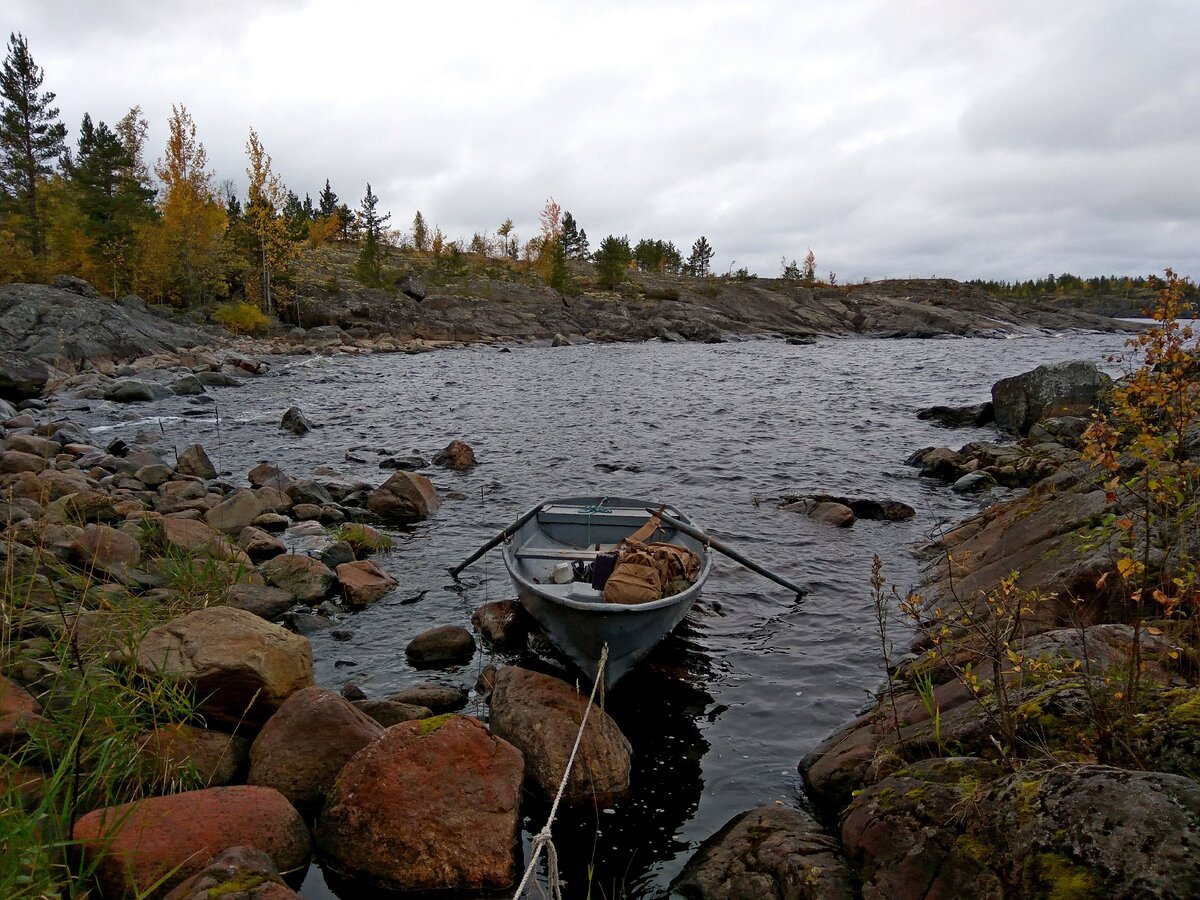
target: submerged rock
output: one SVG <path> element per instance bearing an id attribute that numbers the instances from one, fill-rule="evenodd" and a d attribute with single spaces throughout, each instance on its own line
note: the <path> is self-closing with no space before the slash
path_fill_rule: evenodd
<path id="1" fill-rule="evenodd" d="M 436 667 L 460 664 L 470 660 L 474 656 L 476 649 L 475 641 L 470 632 L 460 626 L 444 625 L 425 630 L 410 641 L 405 650 L 405 654 L 414 665 L 429 667 Z"/>
<path id="2" fill-rule="evenodd" d="M 269 855 L 253 847 L 231 847 L 216 856 L 205 868 L 176 887 L 165 896 L 163 900 L 214 900 L 221 897 L 230 900 L 288 900 L 299 897 L 282 879 Z"/>
<path id="3" fill-rule="evenodd" d="M 435 465 L 461 472 L 466 471 L 473 467 L 476 463 L 475 455 L 471 447 L 461 440 L 453 440 L 432 459 Z"/>
<path id="4" fill-rule="evenodd" d="M 671 885 L 672 891 L 690 900 L 759 900 L 763 898 L 787 898 L 795 900 L 852 900 L 858 896 L 854 880 L 837 840 L 825 832 L 818 822 L 805 811 L 782 806 L 764 806 L 737 815 L 714 835 L 704 841 Z"/>
<path id="5" fill-rule="evenodd" d="M 287 409 L 284 413 L 279 424 L 279 428 L 297 435 L 302 435 L 312 430 L 313 425 L 301 411 L 298 407 L 292 406 Z"/>

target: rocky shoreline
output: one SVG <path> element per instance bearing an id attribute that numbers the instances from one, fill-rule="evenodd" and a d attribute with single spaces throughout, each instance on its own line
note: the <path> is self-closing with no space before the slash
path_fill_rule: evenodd
<path id="1" fill-rule="evenodd" d="M 120 442 L 105 445 L 39 395 L 135 402 L 238 383 L 267 369 L 251 350 L 296 348 L 294 343 L 228 344 L 200 327 L 163 336 L 144 327 L 137 314 L 89 333 L 98 343 L 66 342 L 69 362 L 2 385 L 20 405 L 0 407 L 0 470 L 11 641 L 0 687 L 0 745 L 27 764 L 3 774 L 31 810 L 45 798 L 58 758 L 56 725 L 67 690 L 56 648 L 80 671 L 99 665 L 194 691 L 199 706 L 178 721 L 158 721 L 138 732 L 138 751 L 156 775 L 119 805 L 77 804 L 69 831 L 109 897 L 164 879 L 157 892 L 187 898 L 245 883 L 254 897 L 286 897 L 315 852 L 329 878 L 372 890 L 504 889 L 518 876 L 521 792 L 552 796 L 579 724 L 580 697 L 559 679 L 513 667 L 487 671 L 475 690 L 491 698 L 490 727 L 458 714 L 466 695 L 426 683 L 374 700 L 349 686 L 342 695 L 313 685 L 311 645 L 302 634 L 336 611 L 370 605 L 396 585 L 368 556 L 386 543 L 374 525 L 417 521 L 437 510 L 438 495 L 423 476 L 399 470 L 380 486 L 255 468 L 244 489 L 222 482 L 201 446 L 188 447 L 173 462 Z M 878 704 L 807 756 L 799 766 L 816 812 L 772 807 L 743 813 L 703 844 L 672 888 L 685 897 L 1179 896 L 1200 884 L 1200 869 L 1189 851 L 1200 839 L 1200 792 L 1194 782 L 1194 696 L 1174 643 L 1150 629 L 1137 636 L 1167 700 L 1146 732 L 1150 771 L 1113 767 L 1083 748 L 1072 764 L 1014 769 L 996 756 L 994 719 L 952 670 L 921 670 L 917 656 L 898 665 Z M 1069 550 L 1109 504 L 1077 456 L 1080 417 L 1095 401 L 1102 379 L 1057 368 L 995 390 L 990 416 L 1027 438 L 1021 445 L 982 442 L 915 453 L 911 463 L 964 491 L 1031 486 L 1027 496 L 993 506 L 943 537 L 931 554 L 929 606 L 985 595 L 1016 567 L 1023 587 L 1089 596 L 1088 617 L 1049 601 L 1028 618 L 1014 648 L 1024 656 L 1055 663 L 1056 677 L 1021 685 L 1022 726 L 1046 741 L 1087 730 L 1075 661 L 1100 678 L 1126 661 L 1133 635 L 1092 589 L 1107 559 L 1101 547 L 1067 564 Z M 602 712 L 589 725 L 572 783 L 583 797 L 618 795 L 629 788 L 629 743 Z M 459 663 L 477 652 L 473 635 L 450 624 L 422 635 L 407 648 L 408 658 L 430 667 Z M 473 623 L 484 642 L 500 647 L 523 643 L 529 626 L 516 604 L 502 601 L 477 610 Z M 329 352 L 430 349 L 432 343 L 352 346 L 330 324 L 307 331 L 302 346 Z M 863 515 L 850 498 L 821 497 L 796 500 L 810 516 L 823 504 Z M 449 446 L 441 464 L 469 467 L 470 448 Z M 951 421 L 987 421 L 984 409 L 940 411 Z M 139 628 L 130 632 L 129 607 L 139 609 Z M 1121 851 L 1136 835 L 1141 856 Z M 165 783 L 193 789 L 163 794 Z"/>
<path id="2" fill-rule="evenodd" d="M 709 342 L 768 335 L 801 342 L 819 335 L 857 335 L 879 337 L 1003 336 L 1037 330 L 1129 331 L 1129 324 L 1081 311 L 1046 309 L 996 299 L 979 290 L 950 280 L 889 281 L 838 288 L 812 289 L 776 280 L 745 282 L 710 279 L 686 279 L 640 274 L 624 294 L 585 294 L 568 298 L 546 288 L 479 279 L 434 290 L 408 278 L 402 291 L 312 291 L 296 300 L 297 325 L 276 324 L 272 334 L 257 338 L 235 337 L 207 323 L 197 310 L 186 313 L 151 307 L 135 296 L 109 301 L 80 279 L 60 275 L 53 285 L 0 285 L 0 397 L 33 397 L 68 378 L 92 372 L 110 376 L 124 366 L 133 374 L 176 364 L 196 368 L 192 353 L 236 352 L 244 360 L 271 356 L 322 353 L 418 352 L 466 344 L 574 343 L 655 340 Z"/>

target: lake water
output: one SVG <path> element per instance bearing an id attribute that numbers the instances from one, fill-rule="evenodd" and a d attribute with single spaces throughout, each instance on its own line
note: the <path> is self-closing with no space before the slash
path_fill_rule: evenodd
<path id="1" fill-rule="evenodd" d="M 607 705 L 634 747 L 633 792 L 613 807 L 561 812 L 554 836 L 571 897 L 584 897 L 592 865 L 591 897 L 658 897 L 698 844 L 738 812 L 763 804 L 805 802 L 795 764 L 819 741 L 859 712 L 882 677 L 868 582 L 873 553 L 882 556 L 888 580 L 906 588 L 920 576 L 909 548 L 938 529 L 971 513 L 988 500 L 959 497 L 903 464 L 920 447 L 996 438 L 994 429 L 941 429 L 914 417 L 926 405 L 982 402 L 994 381 L 1048 362 L 1081 358 L 1098 362 L 1123 348 L 1121 335 L 1071 334 L 1007 339 L 895 340 L 826 339 L 808 347 L 767 340 L 713 345 L 647 343 L 550 348 L 474 348 L 425 354 L 278 358 L 271 373 L 235 389 L 215 389 L 216 409 L 184 397 L 117 411 L 102 403 L 93 408 L 92 423 L 127 418 L 106 433 L 130 439 L 140 433 L 165 450 L 199 440 L 238 484 L 249 468 L 265 460 L 301 477 L 322 466 L 378 485 L 389 473 L 377 468 L 382 454 L 431 456 L 453 438 L 473 446 L 480 464 L 468 474 L 427 470 L 441 493 L 452 496 L 432 520 L 396 534 L 396 550 L 376 558 L 401 584 L 391 595 L 361 613 L 342 617 L 354 636 L 340 643 L 323 631 L 312 636 L 318 683 L 335 689 L 352 680 L 375 698 L 431 677 L 408 666 L 402 649 L 415 634 L 435 624 L 466 624 L 478 604 L 513 596 L 498 553 L 484 557 L 455 585 L 445 572 L 528 508 L 546 497 L 586 494 L 653 497 L 679 506 L 713 534 L 810 591 L 802 600 L 718 556 L 703 599 L 679 631 L 609 695 Z M 917 516 L 902 523 L 860 521 L 852 529 L 834 529 L 777 507 L 779 496 L 807 492 L 893 499 L 915 506 Z M 432 675 L 435 680 L 471 687 L 484 664 L 504 661 L 483 649 L 469 666 Z M 299 437 L 277 430 L 281 413 L 295 403 L 321 428 Z M 524 842 L 544 824 L 546 805 L 528 803 Z M 333 896 L 314 866 L 301 894 L 313 898 Z M 486 718 L 486 707 L 475 699 L 465 712 Z M 368 462 L 346 462 L 347 452 Z"/>

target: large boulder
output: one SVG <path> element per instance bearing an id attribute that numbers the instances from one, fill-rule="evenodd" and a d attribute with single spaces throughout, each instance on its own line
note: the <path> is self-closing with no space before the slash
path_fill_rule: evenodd
<path id="1" fill-rule="evenodd" d="M 383 733 L 381 726 L 334 691 L 314 686 L 303 689 L 291 695 L 265 725 L 252 746 L 248 783 L 275 788 L 302 812 L 317 812 L 344 765 L 360 750 Z"/>
<path id="2" fill-rule="evenodd" d="M 304 821 L 282 794 L 270 788 L 232 785 L 145 799 L 89 812 L 76 823 L 71 835 L 84 859 L 95 866 L 96 878 L 105 897 L 139 896 L 156 885 L 155 893 L 160 895 L 204 868 L 218 853 L 235 846 L 250 846 L 265 852 L 280 874 L 298 873 L 307 866 L 311 845 Z"/>
<path id="3" fill-rule="evenodd" d="M 440 500 L 431 482 L 423 476 L 412 472 L 398 471 L 368 495 L 367 502 L 368 508 L 383 519 L 390 522 L 405 523 L 424 520 L 434 513 L 440 506 Z"/>
<path id="4" fill-rule="evenodd" d="M 1094 363 L 1082 360 L 1040 366 L 1031 371 L 995 382 L 991 391 L 995 420 L 1000 429 L 1021 435 L 1027 435 L 1034 424 L 1046 418 L 1068 416 L 1087 416 L 1111 384 L 1111 378 L 1100 371 Z"/>
<path id="5" fill-rule="evenodd" d="M 314 683 L 311 645 L 307 639 L 243 610 L 226 607 L 206 607 L 148 631 L 135 654 L 138 669 L 144 674 L 192 684 L 200 701 L 200 710 L 215 724 L 261 726 L 291 694 Z"/>
<path id="6" fill-rule="evenodd" d="M 842 845 L 861 878 L 864 896 L 911 900 L 947 897 L 1111 897 L 1168 898 L 1200 895 L 1200 859 L 1193 850 L 1200 841 L 1200 788 L 1192 778 L 1168 774 L 1126 770 L 1096 765 L 1062 766 L 1046 771 L 1029 768 L 1004 778 L 994 764 L 971 758 L 921 760 L 867 787 L 856 797 L 842 820 Z"/>
<path id="7" fill-rule="evenodd" d="M 25 353 L 12 350 L 0 350 L 0 397 L 14 402 L 29 398 L 41 397 L 50 376 L 50 369 L 45 363 Z"/>
<path id="8" fill-rule="evenodd" d="M 520 749 L 525 758 L 526 781 L 544 796 L 553 797 L 558 789 L 582 722 L 587 701 L 573 686 L 557 678 L 522 668 L 507 666 L 497 672 L 491 702 L 490 725 L 494 733 Z M 593 797 L 610 798 L 626 793 L 630 786 L 631 746 L 612 718 L 598 706 L 593 705 L 564 796 L 567 802 L 590 801 Z"/>
<path id="9" fill-rule="evenodd" d="M 121 403 L 147 402 L 162 399 L 172 394 L 171 390 L 165 386 L 152 382 L 131 378 L 120 379 L 112 383 L 104 393 L 104 399 L 114 402 Z"/>
<path id="10" fill-rule="evenodd" d="M 498 891 L 512 887 L 519 870 L 515 851 L 520 824 L 520 806 L 523 766 L 521 753 L 509 743 L 491 734 L 479 720 L 453 715 L 395 725 L 360 751 L 339 774 L 317 825 L 316 838 L 323 867 L 379 891 Z"/>
<path id="11" fill-rule="evenodd" d="M 762 898 L 788 898 L 792 900 L 849 900 L 858 896 L 851 873 L 837 841 L 825 832 L 814 818 L 806 811 L 780 806 L 764 806 L 737 815 L 714 835 L 703 842 L 671 886 L 673 891 L 690 900 L 758 900 Z"/>
<path id="12" fill-rule="evenodd" d="M 328 596 L 336 583 L 335 573 L 326 565 L 313 557 L 300 554 L 280 554 L 261 564 L 261 570 L 269 584 L 288 591 L 297 601 L 314 604 Z"/>

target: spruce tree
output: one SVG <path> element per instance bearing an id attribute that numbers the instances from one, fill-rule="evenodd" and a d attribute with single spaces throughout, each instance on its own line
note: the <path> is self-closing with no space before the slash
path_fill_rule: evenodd
<path id="1" fill-rule="evenodd" d="M 357 279 L 368 286 L 379 286 L 382 282 L 382 245 L 383 226 L 390 217 L 390 213 L 380 216 L 377 211 L 378 197 L 374 195 L 370 183 L 367 183 L 366 194 L 360 204 L 358 220 L 362 235 L 362 245 L 355 265 L 354 274 Z"/>
<path id="2" fill-rule="evenodd" d="M 64 155 L 63 166 L 68 179 L 72 198 L 81 215 L 82 229 L 91 243 L 89 252 L 100 268 L 109 272 L 114 296 L 130 285 L 130 275 L 134 262 L 137 226 L 152 217 L 151 201 L 155 192 L 138 179 L 134 160 L 118 135 L 103 122 L 94 125 L 89 115 L 84 113 L 74 159 Z"/>
<path id="3" fill-rule="evenodd" d="M 43 179 L 53 171 L 52 161 L 65 154 L 66 127 L 58 120 L 59 110 L 51 105 L 56 95 L 52 92 L 39 93 L 43 79 L 43 70 L 34 63 L 29 53 L 27 41 L 23 34 L 10 34 L 8 52 L 0 73 L 0 183 L 8 200 L 24 218 L 24 235 L 34 256 L 43 256 L 45 252 L 44 225 L 39 207 L 39 195 Z"/>
<path id="4" fill-rule="evenodd" d="M 318 209 L 319 215 L 323 218 L 328 218 L 336 214 L 339 208 L 339 199 L 337 194 L 331 190 L 330 181 L 327 179 L 323 188 L 318 197 Z"/>

